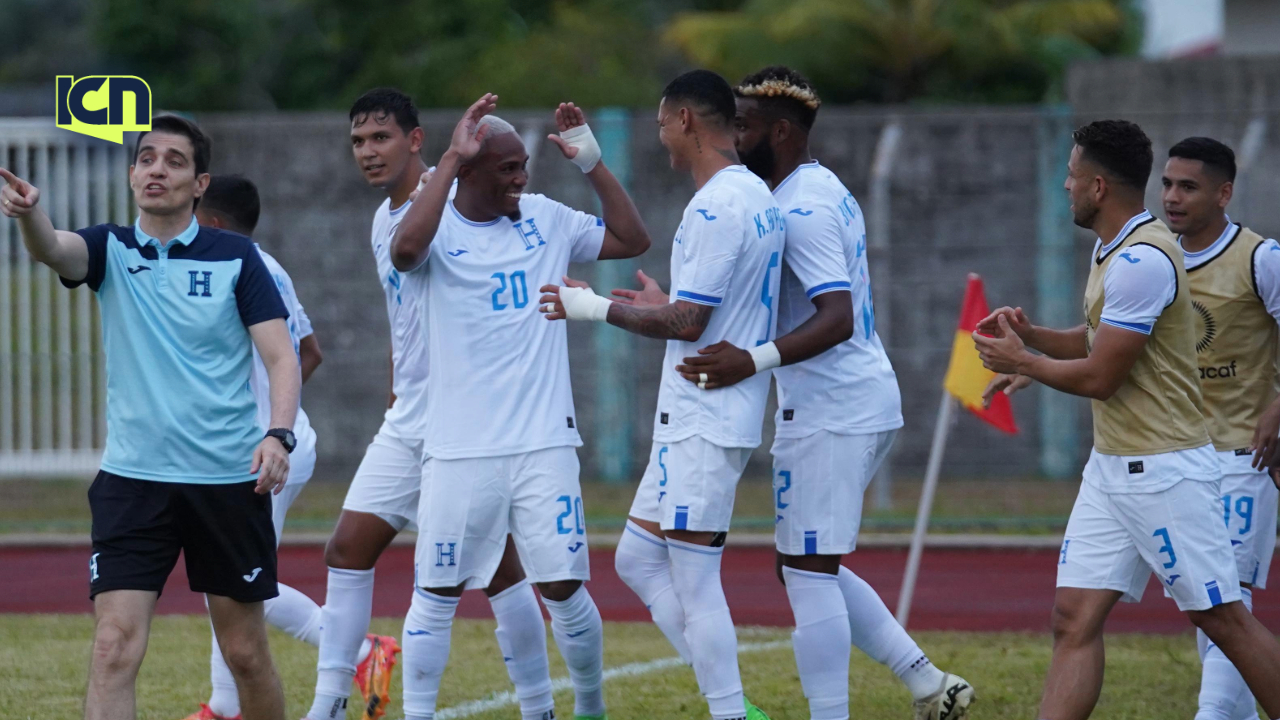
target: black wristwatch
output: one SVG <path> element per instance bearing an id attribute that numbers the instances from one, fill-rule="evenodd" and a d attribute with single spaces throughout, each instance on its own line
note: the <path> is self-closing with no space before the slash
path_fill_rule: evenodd
<path id="1" fill-rule="evenodd" d="M 279 440 L 287 453 L 292 453 L 296 446 L 296 438 L 292 430 L 284 428 L 274 428 L 267 431 L 265 437 L 273 437 Z"/>

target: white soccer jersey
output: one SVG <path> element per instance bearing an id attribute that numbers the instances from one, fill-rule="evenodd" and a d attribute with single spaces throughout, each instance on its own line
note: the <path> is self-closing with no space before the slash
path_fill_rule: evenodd
<path id="1" fill-rule="evenodd" d="M 676 372 L 675 367 L 702 348 L 724 340 L 745 349 L 774 340 L 777 319 L 776 304 L 784 239 L 784 218 L 767 185 L 742 165 L 733 165 L 718 172 L 693 197 L 685 211 L 672 248 L 670 302 L 684 301 L 716 307 L 698 342 L 667 340 L 653 436 L 656 442 L 674 442 L 697 435 L 721 447 L 758 447 L 769 386 L 769 375 L 763 372 L 730 387 L 702 390 Z"/>
<path id="2" fill-rule="evenodd" d="M 425 453 L 442 460 L 509 455 L 560 446 L 580 446 L 570 382 L 565 322 L 549 322 L 538 310 L 539 287 L 561 283 L 570 263 L 598 260 L 605 233 L 603 220 L 544 197 L 527 193 L 520 199 L 520 219 L 502 217 L 486 223 L 468 221 L 448 202 L 422 271 L 413 272 L 425 280 L 413 289 L 427 298 L 424 320 L 431 368 L 425 424 Z"/>
<path id="3" fill-rule="evenodd" d="M 786 245 L 782 268 L 777 334 L 788 334 L 817 312 L 810 299 L 827 292 L 850 290 L 854 320 L 853 337 L 813 358 L 774 370 L 778 390 L 779 408 L 776 414 L 777 438 L 801 438 L 823 430 L 841 434 L 877 433 L 902 427 L 901 398 L 893 367 L 875 330 L 875 313 L 868 271 L 865 219 L 856 201 L 835 174 L 815 161 L 801 165 L 773 191 L 786 220 Z"/>
<path id="4" fill-rule="evenodd" d="M 386 299 L 391 335 L 393 390 L 397 400 L 385 413 L 382 431 L 397 438 L 418 441 L 425 434 L 428 359 L 422 326 L 424 294 L 411 289 L 422 280 L 419 273 L 401 273 L 393 267 L 390 257 L 390 245 L 395 232 L 411 203 L 407 202 L 392 211 L 389 197 L 376 212 L 372 225 L 371 244 Z"/>
<path id="5" fill-rule="evenodd" d="M 259 247 L 259 253 L 276 285 L 289 315 L 286 323 L 296 353 L 299 348 L 300 340 L 313 334 L 312 326 L 297 296 L 290 276 L 272 256 Z M 253 367 L 251 375 L 251 389 L 257 404 L 257 421 L 265 431 L 271 428 L 270 394 L 268 377 L 265 366 L 255 345 L 253 352 Z M 315 451 L 316 435 L 300 402 L 293 429 L 297 445 L 294 451 L 300 457 Z"/>

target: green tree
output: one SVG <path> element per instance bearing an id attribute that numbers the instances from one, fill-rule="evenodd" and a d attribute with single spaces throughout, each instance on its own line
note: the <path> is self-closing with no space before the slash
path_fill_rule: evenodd
<path id="1" fill-rule="evenodd" d="M 1079 58 L 1135 51 L 1138 43 L 1137 17 L 1127 0 L 752 0 L 735 12 L 692 12 L 678 16 L 668 26 L 664 37 L 694 63 L 715 69 L 735 79 L 768 64 L 791 64 L 810 75 L 830 101 L 857 101 L 902 102 L 917 99 L 1010 102 L 1035 102 L 1046 98 L 1059 82 L 1068 63 Z"/>

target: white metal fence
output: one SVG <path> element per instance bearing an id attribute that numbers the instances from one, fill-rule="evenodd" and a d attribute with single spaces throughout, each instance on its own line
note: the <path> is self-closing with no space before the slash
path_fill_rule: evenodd
<path id="1" fill-rule="evenodd" d="M 15 222 L 0 216 L 0 477 L 55 477 L 91 473 L 97 468 L 105 438 L 105 378 L 97 304 L 86 287 L 69 290 L 61 287 L 54 272 L 31 260 L 23 245 Z M 41 189 L 40 205 L 59 229 L 74 229 L 102 222 L 130 223 L 132 201 L 127 179 L 128 151 L 124 147 L 81 137 L 55 128 L 51 119 L 0 119 L 0 164 Z"/>

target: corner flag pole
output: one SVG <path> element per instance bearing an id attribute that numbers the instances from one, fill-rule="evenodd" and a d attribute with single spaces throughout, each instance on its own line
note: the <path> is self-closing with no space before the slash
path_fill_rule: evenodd
<path id="1" fill-rule="evenodd" d="M 933 436 L 907 564 L 896 612 L 896 620 L 905 628 L 908 621 L 935 493 L 940 473 L 941 464 L 956 402 L 950 393 L 944 390 Z"/>

